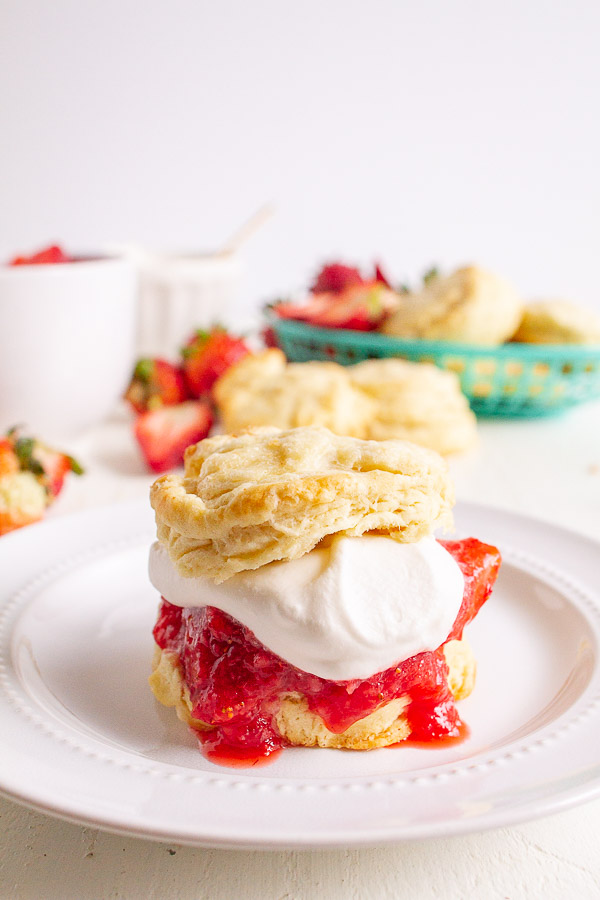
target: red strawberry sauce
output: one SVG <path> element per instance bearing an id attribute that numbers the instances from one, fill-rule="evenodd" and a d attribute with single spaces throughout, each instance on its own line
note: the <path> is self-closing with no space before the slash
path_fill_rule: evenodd
<path id="1" fill-rule="evenodd" d="M 198 732 L 205 755 L 225 765 L 257 765 L 282 747 L 284 742 L 272 723 L 280 695 L 297 692 L 305 696 L 310 709 L 319 715 L 331 731 L 338 733 L 396 697 L 407 694 L 411 700 L 406 712 L 411 728 L 411 740 L 420 743 L 432 743 L 460 737 L 465 731 L 447 683 L 448 670 L 441 647 L 434 651 L 425 651 L 365 680 L 331 681 L 303 672 L 269 651 L 238 621 L 213 607 L 182 609 L 163 600 L 153 633 L 157 645 L 178 657 L 184 680 L 190 691 L 194 717 L 211 726 L 211 730 Z M 463 601 L 448 640 L 461 638 L 465 625 L 472 620 L 491 592 L 500 564 L 500 553 L 496 548 L 470 538 L 460 541 L 441 542 L 457 561 L 465 580 Z"/>

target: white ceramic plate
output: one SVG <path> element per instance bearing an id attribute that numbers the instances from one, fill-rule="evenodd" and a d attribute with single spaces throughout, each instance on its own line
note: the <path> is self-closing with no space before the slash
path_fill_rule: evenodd
<path id="1" fill-rule="evenodd" d="M 204 760 L 193 737 L 171 711 L 158 706 L 147 687 L 157 597 L 146 579 L 146 554 L 153 535 L 152 515 L 145 503 L 100 509 L 44 523 L 0 539 L 0 791 L 39 810 L 118 832 L 198 845 L 241 847 L 305 847 L 379 844 L 403 839 L 454 834 L 508 824 L 558 810 L 600 793 L 600 597 L 597 586 L 600 546 L 578 536 L 529 519 L 468 504 L 457 507 L 458 532 L 500 545 L 505 559 L 494 594 L 467 632 L 478 659 L 478 679 L 474 694 L 460 705 L 472 733 L 464 743 L 443 749 L 399 747 L 363 753 L 298 748 L 284 751 L 272 765 L 256 770 L 226 770 Z"/>

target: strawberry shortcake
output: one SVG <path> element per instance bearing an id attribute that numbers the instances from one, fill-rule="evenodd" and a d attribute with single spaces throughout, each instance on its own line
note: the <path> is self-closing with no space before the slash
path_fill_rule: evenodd
<path id="1" fill-rule="evenodd" d="M 150 579 L 162 597 L 154 633 L 156 648 L 151 687 L 159 702 L 176 708 L 179 717 L 194 729 L 207 756 L 228 764 L 257 764 L 288 745 L 366 750 L 410 740 L 433 742 L 457 739 L 465 732 L 455 702 L 471 693 L 476 663 L 462 632 L 491 592 L 501 559 L 498 550 L 473 538 L 438 542 L 433 529 L 450 525 L 453 491 L 445 461 L 436 453 L 402 440 L 368 441 L 334 434 L 321 426 L 289 429 L 260 428 L 238 435 L 218 435 L 187 448 L 184 475 L 164 475 L 150 490 L 159 537 L 150 554 Z"/>

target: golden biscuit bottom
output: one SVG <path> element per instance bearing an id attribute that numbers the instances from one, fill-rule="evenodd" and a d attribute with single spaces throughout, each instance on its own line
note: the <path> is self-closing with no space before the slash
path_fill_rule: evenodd
<path id="1" fill-rule="evenodd" d="M 334 733 L 327 728 L 320 716 L 310 710 L 304 695 L 292 693 L 281 697 L 280 706 L 275 716 L 275 725 L 281 736 L 292 746 L 299 746 L 359 750 L 369 750 L 392 745 L 407 739 L 411 732 L 407 718 L 404 714 L 409 702 L 407 695 L 395 698 L 368 715 L 358 720 L 342 733 Z M 210 726 L 192 717 L 191 712 L 192 706 L 188 689 L 182 678 L 177 656 L 157 647 L 154 652 L 153 671 L 149 679 L 150 686 L 157 700 L 166 707 L 175 707 L 177 716 L 189 726 L 198 730 L 211 730 Z M 448 641 L 443 648 L 449 671 L 448 684 L 455 699 L 459 700 L 469 696 L 474 686 L 476 673 L 476 662 L 472 651 L 466 639 Z"/>

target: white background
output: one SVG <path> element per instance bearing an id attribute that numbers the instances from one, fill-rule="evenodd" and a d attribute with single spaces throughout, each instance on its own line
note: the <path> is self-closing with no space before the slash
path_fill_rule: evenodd
<path id="1" fill-rule="evenodd" d="M 477 260 L 510 277 L 526 296 L 563 295 L 600 307 L 597 252 L 600 201 L 598 100 L 600 7 L 593 0 L 502 2 L 304 0 L 300 4 L 279 0 L 100 0 L 2 0 L 0 38 L 2 99 L 0 161 L 0 257 L 60 239 L 70 249 L 94 249 L 116 241 L 138 240 L 155 247 L 212 248 L 265 200 L 276 204 L 278 215 L 247 248 L 246 302 L 258 302 L 302 284 L 320 260 L 340 255 L 359 263 L 381 258 L 396 278 L 414 277 L 433 261 L 448 265 Z"/>

